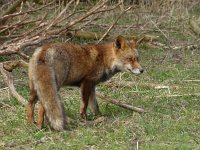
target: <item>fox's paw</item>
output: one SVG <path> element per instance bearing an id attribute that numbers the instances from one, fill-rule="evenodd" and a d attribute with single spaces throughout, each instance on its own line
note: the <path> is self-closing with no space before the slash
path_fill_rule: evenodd
<path id="1" fill-rule="evenodd" d="M 81 113 L 80 114 L 80 119 L 83 120 L 87 120 L 87 114 L 83 112 Z"/>

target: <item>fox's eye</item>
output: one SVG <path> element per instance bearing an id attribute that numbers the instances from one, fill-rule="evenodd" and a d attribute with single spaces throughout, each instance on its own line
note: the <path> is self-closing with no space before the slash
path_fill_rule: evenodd
<path id="1" fill-rule="evenodd" d="M 134 60 L 133 57 L 128 57 L 127 60 L 129 61 L 133 61 Z"/>
<path id="2" fill-rule="evenodd" d="M 137 61 L 139 62 L 139 57 L 128 57 L 127 60 L 130 61 L 134 61 L 132 62 Z"/>

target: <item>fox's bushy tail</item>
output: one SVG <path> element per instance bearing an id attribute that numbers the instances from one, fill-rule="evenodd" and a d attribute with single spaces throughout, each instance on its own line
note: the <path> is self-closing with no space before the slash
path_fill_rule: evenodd
<path id="1" fill-rule="evenodd" d="M 62 102 L 61 102 L 57 91 L 58 91 L 56 83 L 55 74 L 54 70 L 44 63 L 38 64 L 38 60 L 31 60 L 29 66 L 29 77 L 31 73 L 32 74 L 31 77 L 33 81 L 35 89 L 37 92 L 38 97 L 42 104 L 45 110 L 46 117 L 47 117 L 49 121 L 52 128 L 56 130 L 62 130 L 66 129 L 66 119 Z"/>

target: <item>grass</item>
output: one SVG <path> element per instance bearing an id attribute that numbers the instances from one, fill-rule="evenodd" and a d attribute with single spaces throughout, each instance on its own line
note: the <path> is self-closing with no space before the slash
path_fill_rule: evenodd
<path id="1" fill-rule="evenodd" d="M 176 62 L 172 57 L 168 57 L 161 63 L 158 62 L 167 54 L 173 55 L 174 52 L 155 49 L 141 49 L 140 54 L 142 56 L 141 63 L 145 66 L 146 70 L 143 75 L 136 77 L 128 73 L 124 73 L 120 75 L 116 75 L 111 79 L 114 84 L 118 82 L 120 77 L 122 81 L 130 81 L 134 83 L 131 87 L 122 87 L 124 86 L 114 87 L 110 86 L 106 83 L 100 85 L 96 88 L 104 94 L 124 101 L 135 106 L 139 106 L 149 111 L 148 113 L 142 114 L 133 113 L 122 108 L 103 102 L 99 100 L 102 113 L 108 115 L 107 119 L 102 123 L 96 126 L 80 125 L 70 125 L 70 131 L 62 132 L 51 131 L 47 125 L 45 129 L 41 131 L 36 130 L 35 126 L 28 126 L 26 122 L 25 108 L 18 103 L 14 98 L 2 100 L 0 112 L 1 119 L 0 130 L 1 141 L 0 145 L 2 149 L 39 149 L 127 149 L 136 149 L 137 141 L 140 149 L 199 149 L 200 142 L 199 133 L 200 120 L 199 101 L 199 97 L 194 96 L 166 97 L 169 93 L 174 94 L 183 94 L 198 93 L 200 87 L 197 82 L 186 82 L 187 79 L 198 79 L 200 68 L 196 65 L 200 64 L 199 57 L 186 50 L 181 50 L 180 54 L 185 53 L 180 62 Z M 60 94 L 65 103 L 65 108 L 67 115 L 78 121 L 79 99 L 80 99 L 78 89 L 62 88 Z M 26 97 L 28 94 L 28 86 L 19 86 L 18 89 Z M 164 85 L 169 86 L 169 89 L 156 89 L 150 86 L 150 84 Z M 162 95 L 162 98 L 155 98 Z"/>
<path id="2" fill-rule="evenodd" d="M 200 149 L 200 123 L 199 96 L 183 94 L 192 94 L 199 93 L 200 89 L 199 79 L 200 75 L 200 53 L 198 49 L 189 50 L 191 49 L 183 48 L 178 50 L 158 48 L 149 48 L 146 44 L 142 44 L 139 50 L 141 62 L 145 69 L 145 73 L 140 76 L 134 76 L 129 73 L 123 73 L 116 75 L 111 79 L 111 83 L 106 82 L 98 85 L 97 90 L 105 95 L 109 95 L 113 98 L 119 99 L 134 106 L 141 107 L 149 112 L 142 114 L 129 111 L 114 105 L 103 102 L 98 98 L 101 112 L 106 116 L 106 120 L 99 124 L 95 125 L 84 123 L 79 120 L 79 106 L 80 100 L 79 90 L 66 87 L 62 88 L 60 92 L 61 98 L 64 101 L 66 114 L 78 122 L 77 124 L 69 124 L 70 130 L 63 132 L 52 131 L 46 122 L 44 129 L 39 131 L 34 125 L 29 126 L 26 122 L 25 107 L 20 104 L 17 100 L 9 96 L 8 92 L 5 89 L 0 91 L 0 144 L 0 149 L 34 149 L 38 150 L 47 149 L 72 149 L 76 150 L 83 149 L 95 149 L 102 150 L 107 149 L 116 150 L 120 149 L 127 150 L 137 149 L 137 145 L 142 150 L 186 150 L 191 149 L 196 150 Z M 181 32 L 178 28 L 173 32 L 168 32 L 172 39 L 176 39 L 173 43 L 186 43 L 190 41 L 194 41 L 196 37 L 190 32 L 189 28 L 186 28 L 187 32 Z M 21 73 L 20 69 L 15 71 L 19 78 L 16 81 L 18 92 L 27 99 L 29 92 L 26 73 Z M 161 33 L 157 33 L 151 25 L 153 30 L 160 36 L 159 42 L 167 43 L 165 38 Z M 86 43 L 92 41 L 88 41 L 73 39 L 74 43 Z M 126 30 L 120 31 L 125 34 L 134 30 L 130 29 L 131 31 Z M 130 15 L 125 23 L 126 24 L 130 23 Z M 90 114 L 90 120 L 97 119 Z M 183 95 L 175 97 L 169 97 L 169 95 Z M 169 88 L 155 88 L 159 86 L 164 86 Z M 177 27 L 178 21 L 173 26 Z M 193 13 L 198 10 L 196 7 Z"/>

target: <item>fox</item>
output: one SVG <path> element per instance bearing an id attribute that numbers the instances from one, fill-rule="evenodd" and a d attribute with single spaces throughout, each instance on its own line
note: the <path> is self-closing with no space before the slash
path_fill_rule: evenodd
<path id="1" fill-rule="evenodd" d="M 137 75 L 141 74 L 144 70 L 139 63 L 139 55 L 137 49 L 138 45 L 142 42 L 143 39 L 135 40 L 137 39 L 127 40 L 123 35 L 119 35 L 111 42 L 96 44 L 87 44 L 79 45 L 68 42 L 64 43 L 48 43 L 36 49 L 29 62 L 29 67 L 28 71 L 30 92 L 29 99 L 27 106 L 27 120 L 29 124 L 34 122 L 34 107 L 38 100 L 38 112 L 37 127 L 42 130 L 44 122 L 44 116 L 46 116 L 51 128 L 58 131 L 67 130 L 67 120 L 65 115 L 63 102 L 59 99 L 59 89 L 63 86 L 76 86 L 80 87 L 81 94 L 80 113 L 80 118 L 84 119 L 88 118 L 86 113 L 88 105 L 93 114 L 96 115 L 101 114 L 95 94 L 95 88 L 99 83 L 107 80 L 117 73 L 122 72 L 130 72 Z"/>

